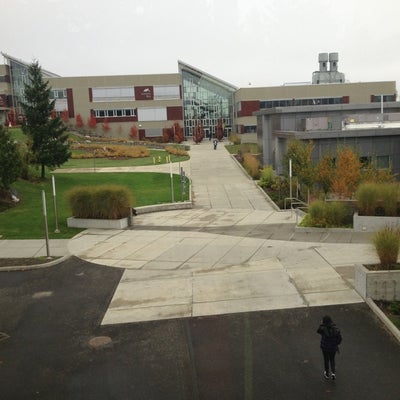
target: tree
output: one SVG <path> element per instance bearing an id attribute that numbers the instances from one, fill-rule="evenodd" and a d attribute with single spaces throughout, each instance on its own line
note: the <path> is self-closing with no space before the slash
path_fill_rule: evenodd
<path id="1" fill-rule="evenodd" d="M 136 125 L 133 125 L 130 130 L 130 136 L 132 139 L 133 140 L 138 140 L 138 129 Z"/>
<path id="2" fill-rule="evenodd" d="M 103 131 L 106 133 L 110 130 L 109 121 L 108 123 L 108 118 L 105 118 L 103 122 L 102 127 Z"/>
<path id="3" fill-rule="evenodd" d="M 299 182 L 307 186 L 308 192 L 312 187 L 315 182 L 315 168 L 312 162 L 311 157 L 312 152 L 314 148 L 312 141 L 306 142 L 294 139 L 291 139 L 288 144 L 288 148 L 286 156 L 286 162 L 288 166 L 290 158 L 292 161 L 292 171 L 293 175 L 297 177 Z"/>
<path id="4" fill-rule="evenodd" d="M 184 134 L 183 129 L 178 122 L 175 122 L 173 126 L 174 138 L 174 142 L 179 143 L 183 142 L 184 140 Z"/>
<path id="5" fill-rule="evenodd" d="M 204 136 L 204 130 L 202 125 L 200 121 L 196 121 L 196 126 L 195 124 L 193 135 L 193 139 L 195 143 L 196 144 L 200 143 L 203 140 Z"/>
<path id="6" fill-rule="evenodd" d="M 337 151 L 336 170 L 332 182 L 332 189 L 334 193 L 340 197 L 351 198 L 357 187 L 360 181 L 361 175 L 361 163 L 357 154 L 349 147 L 343 147 Z"/>
<path id="7" fill-rule="evenodd" d="M 90 128 L 95 130 L 97 126 L 97 122 L 95 116 L 92 114 L 88 120 L 88 125 Z"/>
<path id="8" fill-rule="evenodd" d="M 4 127 L 0 124 L 0 189 L 6 190 L 9 189 L 11 184 L 17 180 L 21 172 L 22 164 L 20 155 L 16 144 L 10 137 L 8 133 Z"/>
<path id="9" fill-rule="evenodd" d="M 68 124 L 69 120 L 69 115 L 67 110 L 63 110 L 61 114 L 61 118 L 64 123 L 64 124 Z"/>
<path id="10" fill-rule="evenodd" d="M 77 114 L 76 118 L 76 122 L 75 126 L 78 128 L 82 128 L 84 125 L 83 120 L 81 114 Z"/>
<path id="11" fill-rule="evenodd" d="M 317 167 L 316 180 L 321 186 L 326 196 L 331 189 L 332 185 L 333 176 L 335 171 L 334 160 L 329 154 L 325 154 L 322 158 Z"/>
<path id="12" fill-rule="evenodd" d="M 54 167 L 59 166 L 66 162 L 70 157 L 69 146 L 67 142 L 67 134 L 65 134 L 66 129 L 60 117 L 53 114 L 55 104 L 55 100 L 51 100 L 50 95 L 51 90 L 48 82 L 44 82 L 41 68 L 37 61 L 28 67 L 28 81 L 24 87 L 24 91 L 25 101 L 21 104 L 26 118 L 26 123 L 23 127 L 23 129 L 30 139 L 29 144 L 29 149 L 32 154 L 32 162 L 41 166 L 41 177 L 45 178 L 45 167 Z"/>
<path id="13" fill-rule="evenodd" d="M 222 118 L 219 118 L 218 121 L 217 130 L 216 134 L 218 141 L 221 141 L 223 138 L 223 123 Z"/>

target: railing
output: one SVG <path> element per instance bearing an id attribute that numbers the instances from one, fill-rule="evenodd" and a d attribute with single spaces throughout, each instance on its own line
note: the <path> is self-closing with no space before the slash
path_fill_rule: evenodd
<path id="1" fill-rule="evenodd" d="M 294 204 L 296 206 L 295 208 L 296 210 L 300 210 L 305 213 L 308 211 L 309 205 L 299 199 L 295 198 L 290 198 L 290 197 L 284 199 L 284 208 L 286 211 L 286 201 L 289 200 L 290 202 L 290 206 L 291 212 L 293 209 Z M 299 215 L 296 211 L 296 225 L 298 225 L 298 219 Z"/>
<path id="2" fill-rule="evenodd" d="M 286 205 L 287 205 L 286 201 L 289 200 L 290 202 L 291 208 L 290 206 L 291 210 L 295 204 L 298 207 L 294 207 L 303 210 L 307 210 L 309 206 L 308 204 L 296 198 L 291 198 L 289 197 L 284 199 L 284 209 L 287 209 Z"/>

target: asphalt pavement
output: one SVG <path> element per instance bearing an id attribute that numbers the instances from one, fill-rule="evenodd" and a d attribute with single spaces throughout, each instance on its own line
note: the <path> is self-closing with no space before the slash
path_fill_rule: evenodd
<path id="1" fill-rule="evenodd" d="M 147 322 L 110 325 L 101 325 L 101 321 L 124 270 L 117 268 L 95 265 L 73 257 L 53 267 L 21 272 L 9 272 L 1 275 L 0 286 L 0 376 L 1 398 L 7 400 L 39 399 L 43 400 L 132 399 L 160 400 L 193 399 L 274 399 L 305 399 L 309 400 L 332 399 L 393 400 L 399 398 L 400 346 L 385 329 L 365 303 L 239 313 L 202 317 L 176 318 Z M 319 336 L 316 332 L 321 316 L 330 314 L 341 329 L 343 336 L 341 351 L 337 358 L 337 381 L 328 381 L 323 378 L 322 355 L 319 348 Z"/>

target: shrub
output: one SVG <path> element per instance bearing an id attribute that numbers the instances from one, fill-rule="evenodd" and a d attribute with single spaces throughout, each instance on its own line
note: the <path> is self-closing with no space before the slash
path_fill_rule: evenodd
<path id="1" fill-rule="evenodd" d="M 400 233 L 399 229 L 395 229 L 390 227 L 386 227 L 374 233 L 373 239 L 373 243 L 377 252 L 380 262 L 380 269 L 392 269 L 396 265 L 398 257 L 400 246 Z"/>
<path id="2" fill-rule="evenodd" d="M 344 226 L 346 223 L 347 211 L 347 207 L 345 203 L 339 202 L 331 202 L 327 203 L 321 200 L 316 200 L 310 204 L 309 211 L 309 222 L 311 226 L 318 227 L 335 227 Z"/>
<path id="3" fill-rule="evenodd" d="M 373 183 L 364 183 L 359 186 L 355 193 L 355 197 L 357 201 L 357 205 L 359 213 L 363 215 L 375 215 L 375 211 L 379 203 L 379 188 L 377 184 Z"/>
<path id="4" fill-rule="evenodd" d="M 244 155 L 243 153 L 243 166 L 248 173 L 253 179 L 257 179 L 259 178 L 260 170 L 260 162 L 257 157 L 249 153 L 245 153 Z"/>
<path id="5" fill-rule="evenodd" d="M 102 185 L 100 186 L 78 186 L 66 192 L 66 197 L 71 209 L 73 215 L 77 218 L 110 219 L 118 219 L 126 217 L 130 215 L 130 210 L 133 205 L 133 199 L 130 190 L 124 186 L 114 185 Z"/>
<path id="6" fill-rule="evenodd" d="M 166 151 L 170 154 L 176 155 L 179 156 L 187 156 L 188 154 L 188 152 L 182 148 L 170 146 L 167 146 L 163 149 Z"/>
<path id="7" fill-rule="evenodd" d="M 241 137 L 239 135 L 235 133 L 236 134 L 232 134 L 229 136 L 229 140 L 232 144 L 236 145 L 240 145 L 241 143 Z"/>
<path id="8" fill-rule="evenodd" d="M 275 174 L 272 166 L 265 166 L 260 172 L 260 180 L 259 184 L 261 187 L 270 188 L 274 185 L 275 181 Z"/>
<path id="9" fill-rule="evenodd" d="M 329 227 L 330 226 L 336 227 L 343 226 L 344 226 L 346 222 L 346 218 L 348 214 L 346 205 L 342 202 L 329 202 L 331 203 L 326 203 L 326 219 Z"/>
<path id="10" fill-rule="evenodd" d="M 396 216 L 397 212 L 399 196 L 399 185 L 396 183 L 380 183 L 381 188 L 380 193 L 381 191 L 381 195 L 382 205 L 384 209 L 385 216 Z"/>
<path id="11" fill-rule="evenodd" d="M 310 222 L 311 225 L 317 227 L 325 227 L 326 225 L 326 219 L 325 204 L 326 203 L 321 200 L 316 200 L 310 204 L 309 210 Z"/>
<path id="12" fill-rule="evenodd" d="M 364 183 L 359 186 L 355 194 L 358 210 L 361 215 L 368 215 L 372 216 L 377 215 L 378 210 L 380 215 L 382 214 L 386 216 L 397 216 L 398 206 L 400 195 L 400 188 L 398 183 Z"/>

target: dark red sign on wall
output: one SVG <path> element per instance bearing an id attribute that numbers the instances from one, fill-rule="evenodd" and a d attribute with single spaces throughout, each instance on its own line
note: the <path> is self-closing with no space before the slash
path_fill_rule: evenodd
<path id="1" fill-rule="evenodd" d="M 153 100 L 154 98 L 154 93 L 153 86 L 135 86 L 134 90 L 135 92 L 135 100 Z"/>

